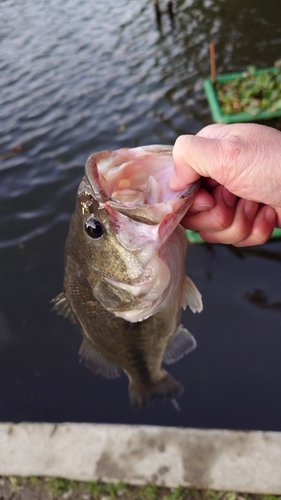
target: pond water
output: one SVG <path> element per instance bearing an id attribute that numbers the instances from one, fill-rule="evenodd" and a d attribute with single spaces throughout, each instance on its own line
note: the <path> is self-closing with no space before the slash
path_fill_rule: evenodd
<path id="1" fill-rule="evenodd" d="M 184 313 L 184 322 L 197 339 L 198 347 L 192 354 L 171 367 L 170 371 L 185 385 L 185 392 L 179 401 L 181 412 L 177 413 L 170 403 L 157 401 L 136 414 L 129 407 L 127 377 L 109 381 L 94 375 L 78 363 L 78 351 L 81 339 L 78 329 L 67 320 L 51 311 L 50 300 L 61 291 L 63 272 L 63 250 L 76 193 L 87 157 L 94 151 L 156 143 L 171 144 L 179 134 L 195 132 L 212 121 L 201 84 L 208 73 L 208 43 L 216 42 L 218 72 L 228 72 L 244 69 L 250 64 L 267 67 L 280 57 L 281 35 L 281 4 L 279 0 L 271 0 L 270 5 L 260 0 L 174 0 L 175 26 L 172 30 L 167 14 L 163 15 L 162 32 L 156 29 L 152 2 L 148 0 L 106 0 L 99 2 L 84 0 L 22 0 L 1 0 L 0 5 L 0 156 L 0 421 L 58 421 L 133 423 L 221 428 L 281 430 L 281 309 L 280 286 L 281 243 L 277 241 L 252 249 L 239 250 L 219 245 L 190 246 L 187 261 L 187 270 L 203 295 L 204 311 L 199 315 Z"/>

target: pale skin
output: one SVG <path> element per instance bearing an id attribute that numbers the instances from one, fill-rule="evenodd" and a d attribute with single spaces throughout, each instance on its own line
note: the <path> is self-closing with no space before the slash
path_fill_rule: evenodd
<path id="1" fill-rule="evenodd" d="M 170 188 L 176 190 L 184 189 L 188 184 L 202 177 L 202 184 L 190 210 L 181 223 L 187 228 L 198 231 L 205 240 L 211 243 L 219 243 L 230 244 L 239 247 L 263 244 L 269 239 L 274 227 L 281 227 L 281 132 L 275 129 L 261 125 L 253 124 L 235 124 L 231 125 L 213 124 L 204 128 L 196 135 L 184 135 L 177 138 L 173 151 L 174 169 L 169 182 Z"/>

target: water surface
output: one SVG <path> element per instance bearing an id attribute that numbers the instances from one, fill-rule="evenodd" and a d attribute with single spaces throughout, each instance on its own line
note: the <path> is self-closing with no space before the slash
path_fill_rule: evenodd
<path id="1" fill-rule="evenodd" d="M 41 0 L 35 3 L 31 0 L 1 0 L 0 5 L 0 78 L 1 97 L 0 118 L 0 291 L 0 420 L 117 422 L 206 427 L 281 430 L 280 416 L 281 354 L 280 242 L 273 242 L 256 249 L 236 251 L 227 246 L 190 246 L 186 268 L 204 297 L 204 312 L 200 315 L 184 313 L 184 322 L 197 339 L 198 349 L 170 369 L 185 386 L 185 395 L 180 399 L 181 413 L 177 413 L 169 403 L 155 402 L 140 413 L 133 413 L 129 407 L 126 376 L 112 382 L 95 376 L 78 363 L 78 351 L 81 339 L 78 329 L 67 320 L 51 312 L 50 300 L 61 291 L 63 271 L 63 250 L 76 193 L 87 157 L 94 151 L 157 143 L 172 144 L 179 134 L 195 132 L 212 121 L 201 84 L 208 73 L 208 43 L 216 41 L 218 72 L 242 70 L 250 63 L 264 68 L 280 57 L 281 31 L 281 3 L 273 0 L 268 7 L 263 1 L 193 0 L 174 1 L 175 27 L 172 31 L 168 16 L 164 14 L 161 33 L 156 29 L 152 3 L 148 0 L 137 2 L 130 0 L 91 2 L 84 0 Z M 6 155 L 20 146 L 16 155 Z"/>

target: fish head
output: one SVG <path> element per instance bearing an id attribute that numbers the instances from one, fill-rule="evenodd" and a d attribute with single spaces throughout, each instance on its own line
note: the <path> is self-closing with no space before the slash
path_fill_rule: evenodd
<path id="1" fill-rule="evenodd" d="M 147 312 L 147 303 L 161 302 L 161 295 L 171 284 L 173 277 L 166 257 L 169 253 L 168 244 L 179 223 L 191 204 L 198 190 L 199 182 L 189 185 L 185 190 L 178 192 L 171 191 L 167 185 L 173 166 L 171 146 L 148 146 L 131 149 L 126 148 L 115 151 L 105 151 L 91 155 L 86 163 L 85 176 L 78 189 L 76 210 L 73 216 L 67 249 L 74 245 L 76 249 L 76 255 L 80 268 L 92 288 L 94 295 L 107 310 L 130 321 L 140 321 L 156 312 L 151 306 Z M 184 234 L 179 245 L 183 247 L 178 251 L 180 263 L 178 272 L 175 256 L 169 255 L 177 277 L 182 273 L 182 262 L 186 251 L 187 241 Z"/>
<path id="2" fill-rule="evenodd" d="M 145 259 L 149 258 L 149 250 L 155 251 L 159 249 L 171 235 L 192 203 L 199 187 L 198 181 L 187 186 L 184 190 L 176 192 L 169 189 L 168 182 L 173 168 L 172 153 L 172 146 L 161 146 L 156 145 L 130 149 L 126 148 L 115 151 L 106 151 L 91 155 L 86 164 L 86 178 L 93 191 L 95 199 L 99 202 L 99 208 L 106 211 L 111 230 L 121 245 L 131 251 L 138 251 Z"/>

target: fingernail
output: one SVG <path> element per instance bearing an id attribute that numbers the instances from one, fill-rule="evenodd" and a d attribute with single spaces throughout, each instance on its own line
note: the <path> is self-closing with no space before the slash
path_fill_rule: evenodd
<path id="1" fill-rule="evenodd" d="M 255 218 L 259 208 L 259 204 L 256 202 L 251 201 L 247 200 L 244 204 L 244 212 L 247 218 L 251 221 L 253 221 Z"/>
<path id="2" fill-rule="evenodd" d="M 194 203 L 188 213 L 191 215 L 191 214 L 203 211 L 206 211 L 212 209 L 215 205 L 215 203 L 196 203 L 195 205 Z"/>
<path id="3" fill-rule="evenodd" d="M 272 207 L 268 206 L 265 211 L 265 217 L 267 221 L 271 224 L 274 222 L 276 222 L 276 212 Z"/>
<path id="4" fill-rule="evenodd" d="M 236 195 L 233 194 L 225 188 L 223 190 L 223 198 L 226 204 L 227 205 L 231 208 L 233 208 L 235 206 L 237 199 Z"/>

